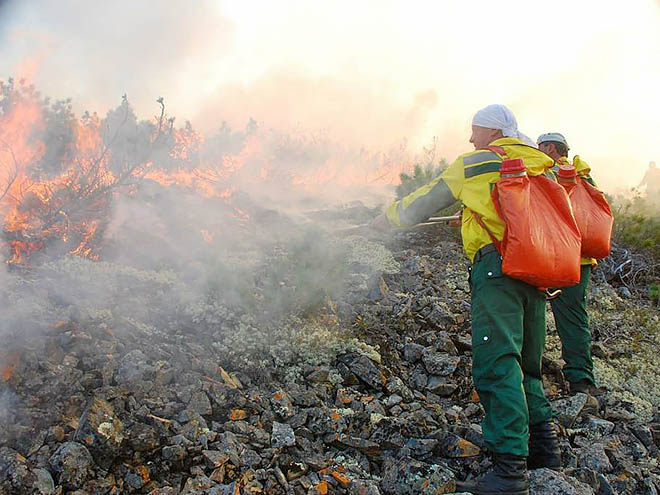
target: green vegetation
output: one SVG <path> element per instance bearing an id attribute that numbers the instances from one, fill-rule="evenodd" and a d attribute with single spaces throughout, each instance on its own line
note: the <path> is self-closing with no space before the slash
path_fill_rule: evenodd
<path id="1" fill-rule="evenodd" d="M 412 192 L 430 182 L 441 174 L 448 167 L 448 162 L 443 158 L 436 159 L 437 145 L 437 138 L 433 138 L 431 146 L 423 148 L 422 155 L 418 158 L 418 162 L 414 167 L 413 174 L 400 173 L 401 184 L 397 186 L 396 191 L 397 199 L 401 199 Z"/>
<path id="2" fill-rule="evenodd" d="M 627 247 L 641 249 L 660 262 L 660 254 L 656 248 L 660 243 L 660 209 L 637 193 L 632 199 L 610 198 L 615 218 L 613 237 L 616 242 Z"/>

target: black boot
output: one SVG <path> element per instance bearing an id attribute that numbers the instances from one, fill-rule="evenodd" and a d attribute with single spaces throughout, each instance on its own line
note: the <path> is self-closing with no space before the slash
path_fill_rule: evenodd
<path id="1" fill-rule="evenodd" d="M 547 468 L 555 470 L 559 470 L 562 466 L 561 459 L 561 454 L 555 425 L 551 420 L 540 424 L 530 426 L 529 447 L 528 468 L 532 469 Z"/>
<path id="2" fill-rule="evenodd" d="M 529 487 L 530 485 L 526 462 L 526 458 L 507 454 L 495 454 L 493 461 L 493 469 L 475 480 L 462 482 L 457 482 L 457 491 L 469 492 L 475 495 L 529 495 Z"/>

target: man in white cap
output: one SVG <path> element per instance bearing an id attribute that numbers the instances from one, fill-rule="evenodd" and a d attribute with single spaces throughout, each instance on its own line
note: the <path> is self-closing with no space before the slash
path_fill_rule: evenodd
<path id="1" fill-rule="evenodd" d="M 492 185 L 498 181 L 503 154 L 512 159 L 520 158 L 524 160 L 528 175 L 542 175 L 552 167 L 553 160 L 534 147 L 530 139 L 518 131 L 516 119 L 510 110 L 502 105 L 490 105 L 475 113 L 470 141 L 476 150 L 460 155 L 441 176 L 402 199 L 391 204 L 385 214 L 375 219 L 372 226 L 384 230 L 390 227 L 412 225 L 424 221 L 434 213 L 458 201 L 464 204 L 461 232 L 465 251 L 471 262 L 473 380 L 485 413 L 483 428 L 484 442 L 494 456 L 493 470 L 475 480 L 458 483 L 458 491 L 467 491 L 475 495 L 494 494 L 529 495 L 529 481 L 527 467 L 528 454 L 531 467 L 561 468 L 561 458 L 550 406 L 544 394 L 541 370 L 541 358 L 545 342 L 545 295 L 536 288 L 502 274 L 502 260 L 489 234 L 475 218 L 475 213 L 481 216 L 482 222 L 498 240 L 502 240 L 505 224 L 497 213 L 491 198 Z"/>
<path id="2" fill-rule="evenodd" d="M 594 258 L 581 258 L 581 281 L 574 286 L 562 288 L 562 292 L 560 296 L 551 300 L 551 305 L 554 316 L 556 327 L 562 343 L 562 357 L 565 363 L 563 370 L 564 376 L 568 382 L 571 395 L 578 393 L 596 393 L 591 352 L 592 339 L 586 305 L 588 289 L 592 267 L 597 264 Z M 591 184 L 595 185 L 590 175 L 591 167 L 576 155 L 572 164 L 568 159 L 569 146 L 564 136 L 556 132 L 541 134 L 537 140 L 539 149 L 549 155 L 555 162 L 553 169 L 557 170 L 559 166 L 574 166 L 579 176 Z"/>

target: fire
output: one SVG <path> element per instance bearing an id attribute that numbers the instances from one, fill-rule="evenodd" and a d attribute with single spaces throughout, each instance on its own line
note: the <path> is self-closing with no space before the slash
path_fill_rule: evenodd
<path id="1" fill-rule="evenodd" d="M 200 232 L 204 241 L 207 243 L 211 243 L 213 240 L 213 236 L 209 231 L 205 229 L 201 229 Z"/>
<path id="2" fill-rule="evenodd" d="M 11 264 L 27 264 L 34 253 L 53 248 L 58 252 L 98 259 L 103 235 L 110 221 L 112 200 L 120 193 L 133 190 L 140 181 L 151 180 L 165 187 L 177 187 L 190 194 L 225 202 L 233 210 L 225 215 L 237 220 L 242 229 L 250 218 L 249 212 L 230 204 L 236 191 L 251 184 L 284 186 L 286 191 L 298 188 L 307 192 L 322 192 L 329 185 L 340 187 L 397 184 L 400 172 L 411 170 L 409 157 L 403 149 L 388 153 L 372 153 L 340 146 L 324 139 L 302 135 L 285 135 L 254 125 L 236 137 L 229 131 L 217 138 L 209 140 L 195 131 L 188 122 L 183 128 L 174 128 L 174 119 L 166 116 L 163 99 L 158 98 L 162 113 L 147 123 L 138 122 L 126 98 L 103 118 L 95 114 L 76 118 L 69 108 L 50 106 L 31 87 L 11 81 L 7 84 L 0 82 L 0 215 L 3 221 L 2 238 L 9 251 L 7 262 Z M 202 239 L 210 243 L 216 234 L 200 228 Z M 228 139 L 230 146 L 222 145 Z"/>
<path id="3" fill-rule="evenodd" d="M 17 351 L 12 351 L 7 353 L 3 352 L 0 356 L 0 378 L 2 382 L 6 382 L 10 380 L 14 375 L 20 363 L 20 353 Z"/>

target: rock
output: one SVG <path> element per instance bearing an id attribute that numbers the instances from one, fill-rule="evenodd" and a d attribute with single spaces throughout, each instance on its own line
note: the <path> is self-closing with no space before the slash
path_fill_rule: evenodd
<path id="1" fill-rule="evenodd" d="M 181 495 L 195 495 L 204 493 L 208 493 L 213 483 L 208 477 L 202 474 L 197 476 L 188 478 L 185 483 L 182 492 L 181 490 Z"/>
<path id="2" fill-rule="evenodd" d="M 121 360 L 115 374 L 115 381 L 121 385 L 143 383 L 152 379 L 155 371 L 155 368 L 147 363 L 148 359 L 146 355 L 141 350 L 134 350 L 127 353 Z"/>
<path id="3" fill-rule="evenodd" d="M 653 436 L 653 432 L 650 426 L 637 424 L 639 425 L 631 425 L 630 429 L 637 439 L 639 439 L 645 447 L 650 449 L 655 446 Z"/>
<path id="4" fill-rule="evenodd" d="M 25 493 L 29 492 L 34 483 L 38 481 L 34 475 L 30 473 L 28 467 L 25 462 L 25 458 L 16 451 L 7 447 L 2 447 L 0 450 L 0 494 L 5 486 L 9 493 Z"/>
<path id="5" fill-rule="evenodd" d="M 321 366 L 308 374 L 306 378 L 308 382 L 315 383 L 325 383 L 329 381 L 330 373 L 330 368 L 327 366 Z"/>
<path id="6" fill-rule="evenodd" d="M 36 477 L 33 488 L 36 494 L 41 495 L 55 495 L 55 485 L 52 476 L 48 470 L 41 468 L 36 468 L 33 472 Z"/>
<path id="7" fill-rule="evenodd" d="M 193 394 L 188 404 L 187 409 L 188 414 L 191 415 L 197 414 L 201 416 L 207 416 L 212 414 L 212 408 L 211 403 L 206 393 L 202 391 L 200 391 Z"/>
<path id="8" fill-rule="evenodd" d="M 370 440 L 378 444 L 381 449 L 399 449 L 403 447 L 406 441 L 402 433 L 402 427 L 400 421 L 393 418 L 386 418 L 380 420 L 373 429 L 370 438 Z"/>
<path id="9" fill-rule="evenodd" d="M 142 488 L 143 484 L 143 480 L 141 476 L 133 472 L 128 472 L 124 478 L 124 480 L 129 489 L 133 491 Z"/>
<path id="10" fill-rule="evenodd" d="M 634 412 L 627 409 L 624 405 L 619 403 L 614 403 L 616 404 L 606 406 L 604 415 L 606 419 L 616 422 L 624 422 L 628 423 L 633 422 L 637 419 Z"/>
<path id="11" fill-rule="evenodd" d="M 608 435 L 612 433 L 615 427 L 615 424 L 607 420 L 590 415 L 585 418 L 580 426 L 584 429 L 586 436 L 590 438 L 600 438 Z"/>
<path id="12" fill-rule="evenodd" d="M 422 354 L 422 360 L 426 369 L 429 374 L 433 375 L 448 376 L 454 373 L 460 361 L 460 357 L 451 355 L 447 353 L 442 353 L 438 352 L 433 348 L 425 348 Z"/>
<path id="13" fill-rule="evenodd" d="M 617 292 L 621 298 L 626 299 L 631 299 L 632 297 L 632 293 L 627 287 L 623 286 L 617 289 Z"/>
<path id="14" fill-rule="evenodd" d="M 327 436 L 324 440 L 325 443 L 342 448 L 353 448 L 367 455 L 377 455 L 381 453 L 381 449 L 378 444 L 370 440 L 363 439 L 346 434 L 340 433 L 335 433 Z"/>
<path id="15" fill-rule="evenodd" d="M 444 397 L 448 397 L 452 395 L 457 389 L 458 385 L 447 378 L 442 376 L 430 376 L 426 384 L 425 388 L 431 392 L 440 396 Z"/>
<path id="16" fill-rule="evenodd" d="M 451 336 L 448 332 L 444 331 L 434 333 L 434 346 L 437 351 L 447 353 L 453 356 L 457 356 L 459 354 L 456 346 Z M 451 318 L 453 321 L 453 316 Z"/>
<path id="17" fill-rule="evenodd" d="M 564 471 L 564 473 L 577 480 L 590 486 L 594 491 L 599 492 L 600 482 L 599 477 L 602 477 L 602 474 L 587 468 L 579 468 L 575 469 L 571 468 L 570 470 Z"/>
<path id="18" fill-rule="evenodd" d="M 546 468 L 530 471 L 530 493 L 537 495 L 595 495 L 594 490 L 588 485 L 566 475 Z"/>
<path id="19" fill-rule="evenodd" d="M 95 397 L 91 401 L 79 419 L 79 425 L 73 437 L 74 440 L 85 445 L 98 465 L 105 469 L 109 467 L 115 458 L 120 454 L 125 435 L 123 423 L 115 413 L 114 409 L 108 401 Z"/>
<path id="20" fill-rule="evenodd" d="M 404 350 L 403 355 L 405 360 L 411 363 L 415 363 L 421 359 L 423 350 L 424 350 L 424 346 L 414 343 L 406 343 L 404 346 Z"/>
<path id="21" fill-rule="evenodd" d="M 406 441 L 405 446 L 409 455 L 418 458 L 427 456 L 432 453 L 438 444 L 439 443 L 437 439 L 415 438 L 411 438 Z"/>
<path id="22" fill-rule="evenodd" d="M 587 403 L 589 396 L 583 393 L 578 393 L 573 396 L 567 398 L 554 401 L 551 404 L 561 424 L 568 428 L 573 425 Z"/>
<path id="23" fill-rule="evenodd" d="M 386 296 L 389 291 L 389 287 L 384 279 L 381 274 L 374 274 L 369 280 L 367 284 L 368 286 L 368 291 L 367 296 L 370 300 L 375 301 L 380 301 Z"/>
<path id="24" fill-rule="evenodd" d="M 354 353 L 350 353 L 340 356 L 340 359 L 360 381 L 373 388 L 380 390 L 387 381 L 376 365 L 366 356 Z"/>
<path id="25" fill-rule="evenodd" d="M 153 426 L 142 423 L 136 423 L 129 428 L 128 433 L 128 440 L 132 449 L 138 452 L 147 452 L 155 450 L 160 447 L 160 435 L 157 429 Z"/>
<path id="26" fill-rule="evenodd" d="M 296 444 L 296 440 L 295 434 L 293 429 L 290 425 L 276 422 L 273 422 L 271 438 L 271 446 L 275 448 L 290 447 Z"/>
<path id="27" fill-rule="evenodd" d="M 414 396 L 413 392 L 407 387 L 401 378 L 396 376 L 391 378 L 388 382 L 386 386 L 386 390 L 391 394 L 399 395 L 400 396 L 407 401 L 413 400 Z"/>
<path id="28" fill-rule="evenodd" d="M 578 455 L 578 466 L 585 468 L 590 469 L 599 473 L 608 473 L 612 471 L 613 467 L 605 451 L 603 444 L 599 443 L 593 443 L 581 449 Z"/>
<path id="29" fill-rule="evenodd" d="M 640 495 L 658 495 L 658 490 L 655 485 L 653 481 L 649 476 L 642 481 L 643 482 L 638 484 L 638 491 Z"/>
<path id="30" fill-rule="evenodd" d="M 162 448 L 161 454 L 164 459 L 168 461 L 179 461 L 183 460 L 186 456 L 186 450 L 184 446 L 180 445 L 174 445 L 170 446 L 166 446 Z"/>
<path id="31" fill-rule="evenodd" d="M 214 469 L 218 468 L 224 465 L 230 458 L 229 454 L 222 452 L 214 450 L 203 450 L 201 454 L 205 457 L 206 464 L 209 468 Z"/>
<path id="32" fill-rule="evenodd" d="M 270 401 L 273 410 L 280 418 L 287 419 L 291 417 L 295 414 L 295 409 L 288 395 L 285 391 L 281 390 L 275 393 L 271 396 Z"/>
<path id="33" fill-rule="evenodd" d="M 419 364 L 410 374 L 409 383 L 414 389 L 421 390 L 425 389 L 429 381 L 429 377 L 423 365 Z"/>
<path id="34" fill-rule="evenodd" d="M 438 438 L 439 441 L 436 453 L 440 456 L 450 458 L 458 458 L 473 457 L 479 455 L 481 451 L 479 447 L 453 433 L 446 431 L 439 431 Z"/>
<path id="35" fill-rule="evenodd" d="M 613 474 L 607 475 L 607 479 L 611 490 L 611 493 L 617 495 L 627 495 L 632 494 L 637 495 L 639 492 L 635 489 L 637 489 L 637 482 L 634 477 L 628 476 L 624 473 L 625 474 L 617 476 Z"/>
<path id="36" fill-rule="evenodd" d="M 76 442 L 64 442 L 54 453 L 49 460 L 50 466 L 57 475 L 58 483 L 71 490 L 81 488 L 90 475 L 92 463 L 92 456 L 85 446 Z"/>
<path id="37" fill-rule="evenodd" d="M 381 495 L 381 492 L 377 482 L 370 480 L 364 480 L 359 479 L 355 480 L 351 480 L 351 481 L 348 487 L 348 495 Z"/>
<path id="38" fill-rule="evenodd" d="M 388 459 L 383 464 L 383 476 L 380 484 L 383 493 L 390 495 L 423 495 L 455 493 L 455 474 L 445 466 L 438 464 L 429 464 L 407 457 L 399 459 Z"/>

